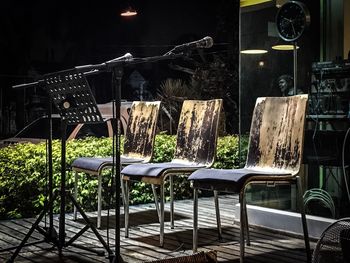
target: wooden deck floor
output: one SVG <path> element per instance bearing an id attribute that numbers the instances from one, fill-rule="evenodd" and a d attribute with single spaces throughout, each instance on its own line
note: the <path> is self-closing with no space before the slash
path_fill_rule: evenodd
<path id="1" fill-rule="evenodd" d="M 121 228 L 121 255 L 124 262 L 145 262 L 160 259 L 188 255 L 192 254 L 192 200 L 183 200 L 175 202 L 175 229 L 171 230 L 168 223 L 165 227 L 165 244 L 163 248 L 159 248 L 159 226 L 155 209 L 153 204 L 133 206 L 130 207 L 130 238 L 124 238 L 124 228 Z M 238 200 L 233 196 L 220 196 L 220 207 L 223 232 L 223 240 L 219 241 L 217 237 L 214 205 L 212 198 L 200 198 L 199 203 L 199 251 L 217 250 L 218 262 L 239 262 L 239 228 L 237 224 L 233 224 L 234 218 L 233 214 L 234 205 Z M 282 263 L 301 262 L 306 262 L 303 239 L 280 234 L 258 228 L 250 227 L 251 246 L 246 248 L 246 262 Z M 98 256 L 94 253 L 71 246 L 64 249 L 60 258 L 56 248 L 45 242 L 22 248 L 21 252 L 14 262 L 110 262 L 103 256 Z M 28 231 L 35 219 L 16 220 L 0 221 L 0 249 L 18 245 Z M 102 250 L 102 245 L 90 229 L 73 243 Z M 73 221 L 71 214 L 67 214 L 66 225 L 67 240 L 83 227 L 83 220 Z M 102 228 L 99 233 L 107 241 L 106 220 L 106 213 L 104 213 Z M 0 262 L 6 262 L 12 252 L 0 252 Z M 28 242 L 42 240 L 42 235 L 35 231 Z M 114 228 L 109 231 L 109 239 L 113 251 L 115 233 Z M 92 221 L 96 221 L 96 213 L 89 213 Z M 114 226 L 115 219 L 113 210 L 110 225 Z M 54 216 L 55 225 L 58 226 L 58 216 Z M 125 225 L 121 216 L 121 226 Z M 166 221 L 170 214 L 166 213 Z M 170 207 L 166 206 L 166 211 Z M 311 247 L 315 247 L 312 242 Z"/>

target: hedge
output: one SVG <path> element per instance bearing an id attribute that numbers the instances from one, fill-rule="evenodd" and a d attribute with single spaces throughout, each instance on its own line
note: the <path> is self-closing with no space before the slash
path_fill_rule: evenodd
<path id="1" fill-rule="evenodd" d="M 46 200 L 47 192 L 47 173 L 48 167 L 46 150 L 47 146 L 45 142 L 39 144 L 23 143 L 0 149 L 0 219 L 18 218 L 25 217 L 32 217 L 41 211 Z M 66 148 L 66 158 L 67 164 L 66 183 L 67 189 L 74 189 L 74 173 L 70 170 L 70 165 L 75 158 L 86 156 L 108 156 L 112 154 L 111 138 L 99 138 L 87 137 L 89 138 L 68 141 Z M 218 142 L 216 163 L 214 163 L 214 167 L 219 168 L 239 168 L 238 140 L 238 136 L 228 136 L 219 138 Z M 97 209 L 97 180 L 86 174 L 80 174 L 78 186 L 79 188 L 79 195 L 78 200 L 86 211 L 92 211 Z M 176 137 L 162 134 L 156 136 L 153 162 L 159 162 L 170 161 L 174 151 Z M 143 183 L 138 183 L 132 187 L 130 194 L 130 202 L 133 204 L 140 203 L 153 202 L 153 196 L 150 186 Z M 54 139 L 53 144 L 53 177 L 54 189 L 59 189 L 60 185 L 61 153 L 61 148 L 60 141 Z M 189 183 L 185 177 L 180 177 L 175 180 L 175 196 L 177 199 L 190 198 L 192 193 Z M 111 189 L 110 185 L 111 171 L 107 168 L 103 177 L 103 189 Z M 109 200 L 110 191 L 103 191 L 104 199 L 104 208 Z M 246 156 L 247 140 L 243 138 L 242 156 Z M 59 212 L 59 199 L 54 206 L 54 212 Z M 71 204 L 67 203 L 67 212 L 72 210 Z"/>

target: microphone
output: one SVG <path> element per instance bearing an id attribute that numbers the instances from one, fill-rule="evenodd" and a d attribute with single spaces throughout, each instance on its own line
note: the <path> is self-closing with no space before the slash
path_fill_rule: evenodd
<path id="1" fill-rule="evenodd" d="M 105 62 L 107 65 L 115 62 L 128 61 L 132 60 L 133 58 L 132 54 L 128 53 L 124 54 L 123 56 L 110 60 Z"/>
<path id="2" fill-rule="evenodd" d="M 88 71 L 92 71 L 92 72 L 96 70 L 104 70 L 117 65 L 119 64 L 123 64 L 124 62 L 128 62 L 132 61 L 133 57 L 130 53 L 126 53 L 126 54 L 120 57 L 98 64 L 93 64 L 95 65 L 89 64 L 88 65 L 76 66 L 75 69 L 79 72 Z"/>
<path id="3" fill-rule="evenodd" d="M 175 46 L 171 51 L 172 52 L 179 52 L 184 51 L 201 48 L 209 48 L 213 46 L 213 40 L 211 37 L 207 36 L 202 39 L 195 41 L 179 45 Z"/>

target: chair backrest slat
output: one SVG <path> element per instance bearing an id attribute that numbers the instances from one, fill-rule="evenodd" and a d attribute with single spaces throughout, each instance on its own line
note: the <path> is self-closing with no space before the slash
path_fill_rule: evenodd
<path id="1" fill-rule="evenodd" d="M 270 169 L 281 169 L 294 175 L 299 172 L 302 157 L 304 134 L 305 115 L 308 95 L 297 95 L 288 97 L 274 97 L 258 98 L 254 109 L 251 126 L 247 159 L 245 168 Z"/>
<path id="2" fill-rule="evenodd" d="M 160 101 L 150 102 L 138 101 L 134 101 L 132 105 L 126 131 L 124 145 L 124 155 L 129 156 L 127 157 L 143 158 L 144 162 L 148 162 L 152 158 L 155 135 L 157 124 L 158 116 L 160 105 Z"/>
<path id="3" fill-rule="evenodd" d="M 222 105 L 222 99 L 216 99 L 214 100 L 188 100 L 184 101 L 181 112 L 178 126 L 176 148 L 173 161 L 201 164 L 208 166 L 212 165 L 215 159 L 218 128 L 219 118 Z"/>

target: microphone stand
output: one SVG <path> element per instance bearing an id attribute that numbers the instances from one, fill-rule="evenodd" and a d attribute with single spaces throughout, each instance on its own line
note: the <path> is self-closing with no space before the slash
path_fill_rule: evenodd
<path id="1" fill-rule="evenodd" d="M 112 134 L 115 138 L 114 146 L 113 159 L 115 169 L 115 173 L 114 177 L 115 181 L 116 203 L 115 214 L 115 253 L 112 259 L 110 256 L 111 263 L 120 263 L 124 262 L 121 256 L 120 251 L 120 201 L 121 177 L 120 170 L 121 172 L 120 153 L 120 119 L 121 85 L 121 81 L 124 73 L 123 66 L 120 62 L 117 62 L 107 66 L 112 69 L 112 86 L 114 98 L 116 124 L 117 124 L 116 128 L 117 134 Z M 132 59 L 122 64 L 134 65 L 144 63 L 150 63 L 159 61 L 164 60 L 173 59 L 184 56 L 184 53 L 176 54 L 171 52 L 162 56 L 158 56 L 143 58 Z"/>
<path id="2" fill-rule="evenodd" d="M 120 157 L 120 117 L 121 95 L 121 83 L 124 71 L 122 67 L 116 67 L 112 69 L 112 93 L 114 97 L 114 102 L 113 100 L 115 114 L 116 124 L 116 133 L 118 134 L 113 134 L 114 139 L 113 152 L 113 164 L 115 175 L 114 173 L 115 189 L 116 194 L 115 225 L 115 253 L 113 257 L 111 262 L 115 263 L 118 262 L 124 262 L 121 256 L 120 251 L 120 200 L 121 176 L 120 172 L 121 168 Z"/>
<path id="3" fill-rule="evenodd" d="M 112 71 L 112 91 L 114 111 L 113 114 L 116 120 L 116 134 L 113 129 L 113 138 L 115 138 L 112 154 L 113 158 L 113 163 L 112 167 L 115 167 L 115 172 L 114 176 L 115 184 L 116 201 L 115 216 L 115 251 L 114 255 L 110 254 L 109 256 L 110 262 L 115 263 L 120 262 L 124 262 L 121 256 L 120 251 L 120 200 L 121 176 L 120 172 L 121 168 L 120 157 L 120 116 L 121 94 L 121 83 L 124 71 L 124 67 L 127 65 L 134 65 L 146 63 L 150 63 L 188 56 L 191 50 L 186 51 L 188 52 L 183 52 L 176 54 L 170 51 L 163 55 L 143 58 L 134 58 L 128 57 L 124 60 L 112 60 L 100 64 L 92 65 L 85 65 L 76 67 L 77 71 Z"/>
<path id="4" fill-rule="evenodd" d="M 92 65 L 85 65 L 76 67 L 77 71 L 89 71 L 94 70 L 112 72 L 112 78 L 111 82 L 113 106 L 113 116 L 116 121 L 116 129 L 113 129 L 113 134 L 112 157 L 113 155 L 112 167 L 114 167 L 114 175 L 116 199 L 115 220 L 115 249 L 114 253 L 109 253 L 108 257 L 110 261 L 114 263 L 119 262 L 124 262 L 121 256 L 120 251 L 120 198 L 121 178 L 120 171 L 121 167 L 120 158 L 120 117 L 121 95 L 121 83 L 124 71 L 124 66 L 128 64 L 133 64 L 134 60 L 129 56 L 124 60 L 112 60 L 100 64 Z"/>

